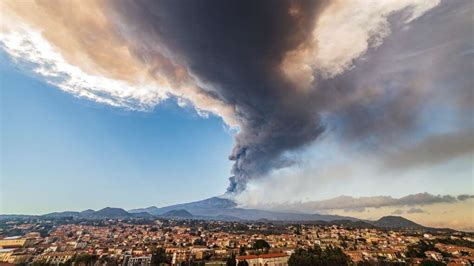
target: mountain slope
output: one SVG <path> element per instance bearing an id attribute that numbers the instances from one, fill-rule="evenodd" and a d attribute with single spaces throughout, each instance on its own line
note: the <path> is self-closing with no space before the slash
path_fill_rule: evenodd
<path id="1" fill-rule="evenodd" d="M 86 216 L 91 215 L 95 213 L 95 211 L 91 209 L 86 209 L 88 210 L 81 211 L 80 214 L 82 216 Z"/>
<path id="2" fill-rule="evenodd" d="M 71 211 L 65 211 L 63 212 L 54 212 L 42 215 L 43 217 L 52 218 L 70 217 L 76 217 L 80 216 L 80 214 L 79 212 Z"/>
<path id="3" fill-rule="evenodd" d="M 234 217 L 243 220 L 257 220 L 261 219 L 291 221 L 304 221 L 319 220 L 324 221 L 343 220 L 359 220 L 354 218 L 334 215 L 327 215 L 315 214 L 284 212 L 271 211 L 263 210 L 238 208 L 236 203 L 229 199 L 215 197 L 210 198 L 194 202 L 187 203 L 168 206 L 160 208 L 155 207 L 151 207 L 143 209 L 138 209 L 130 210 L 129 213 L 134 213 L 147 210 L 151 215 L 160 215 L 173 210 L 184 210 L 190 213 L 194 216 L 209 217 Z"/>
<path id="4" fill-rule="evenodd" d="M 80 218 L 118 218 L 129 217 L 133 215 L 123 209 L 107 207 L 100 210 L 96 211 L 90 209 L 79 212 L 75 211 L 54 212 L 42 215 L 42 217 L 51 218 L 73 217 Z"/>
<path id="5" fill-rule="evenodd" d="M 194 202 L 172 205 L 164 207 L 158 208 L 154 206 L 146 208 L 140 209 L 133 209 L 128 211 L 131 213 L 141 212 L 143 211 L 147 212 L 153 215 L 160 215 L 172 210 L 177 210 L 181 209 L 190 212 L 195 215 L 207 216 L 212 215 L 212 211 L 216 210 L 220 210 L 233 208 L 237 206 L 237 204 L 231 200 L 217 197 L 213 197 L 207 199 Z"/>
<path id="6" fill-rule="evenodd" d="M 177 210 L 172 210 L 165 213 L 160 216 L 164 217 L 181 218 L 192 218 L 193 216 L 191 213 L 185 210 L 181 209 Z"/>
<path id="7" fill-rule="evenodd" d="M 145 212 L 151 214 L 155 213 L 157 212 L 159 208 L 155 206 L 149 206 L 151 207 L 143 208 L 132 209 L 127 212 L 132 213 L 138 213 Z"/>
<path id="8" fill-rule="evenodd" d="M 132 216 L 132 215 L 123 209 L 119 208 L 106 207 L 91 214 L 91 216 L 98 217 L 111 218 L 115 218 L 128 217 Z"/>
<path id="9" fill-rule="evenodd" d="M 157 217 L 169 218 L 215 220 L 236 221 L 243 220 L 264 221 L 268 221 L 285 223 L 300 222 L 325 225 L 343 225 L 351 227 L 366 228 L 406 229 L 430 231 L 445 231 L 454 232 L 455 230 L 444 228 L 432 228 L 423 226 L 399 216 L 385 216 L 376 221 L 366 221 L 344 216 L 300 213 L 270 211 L 266 210 L 236 208 L 237 204 L 233 200 L 215 197 L 195 202 L 167 206 L 161 208 L 155 207 L 125 211 L 124 209 L 107 207 L 98 211 L 90 210 L 86 210 L 81 212 L 69 211 L 48 213 L 44 215 L 0 215 L 0 220 L 13 219 L 46 218 L 46 219 L 68 217 L 91 219 L 137 218 L 159 218 Z"/>
<path id="10" fill-rule="evenodd" d="M 376 221 L 372 222 L 372 224 L 378 227 L 389 228 L 394 228 L 415 229 L 424 229 L 425 227 L 407 219 L 400 216 L 385 216 Z"/>

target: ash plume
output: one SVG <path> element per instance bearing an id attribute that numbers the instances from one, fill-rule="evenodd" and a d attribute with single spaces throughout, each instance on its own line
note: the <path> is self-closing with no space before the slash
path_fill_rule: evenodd
<path id="1" fill-rule="evenodd" d="M 154 56 L 148 47 L 166 46 L 173 50 L 174 59 L 187 67 L 192 76 L 197 77 L 202 87 L 199 91 L 208 98 L 213 98 L 233 108 L 240 132 L 236 136 L 236 144 L 229 158 L 234 161 L 228 192 L 238 192 L 243 191 L 248 180 L 264 175 L 270 170 L 291 164 L 291 159 L 284 156 L 285 152 L 299 148 L 315 140 L 323 130 L 319 114 L 307 92 L 299 90 L 280 75 L 278 66 L 287 51 L 294 48 L 308 37 L 317 14 L 324 4 L 313 1 L 293 1 L 275 3 L 274 1 L 199 1 L 188 3 L 179 7 L 172 1 L 124 1 L 114 4 L 116 13 L 127 26 L 133 25 L 140 29 L 139 36 L 133 36 L 146 42 L 133 48 L 144 58 L 150 58 Z M 297 14 L 289 12 L 296 9 Z"/>
<path id="2" fill-rule="evenodd" d="M 33 63 L 33 71 L 45 77 L 48 82 L 67 92 L 105 104 L 137 110 L 151 109 L 165 99 L 172 97 L 181 105 L 192 105 L 200 115 L 214 114 L 221 117 L 227 125 L 237 130 L 234 147 L 229 157 L 234 163 L 227 192 L 232 193 L 242 192 L 250 180 L 264 177 L 273 171 L 290 166 L 297 160 L 295 153 L 314 142 L 324 133 L 333 134 L 344 144 L 362 143 L 380 154 L 394 154 L 393 165 L 410 165 L 397 157 L 397 148 L 414 134 L 420 143 L 432 133 L 416 134 L 423 113 L 434 106 L 443 108 L 458 119 L 453 124 L 454 131 L 470 132 L 474 127 L 470 114 L 473 108 L 472 81 L 473 63 L 472 4 L 468 1 L 376 1 L 367 6 L 355 1 L 331 0 L 324 1 L 218 0 L 181 2 L 145 0 L 90 1 L 86 4 L 79 0 L 61 1 L 0 1 L 0 45 L 10 56 Z M 458 145 L 443 156 L 430 159 L 420 152 L 412 165 L 439 163 L 454 155 L 471 154 L 472 145 Z M 465 134 L 465 144 L 472 140 L 472 134 Z"/>
<path id="3" fill-rule="evenodd" d="M 180 5 L 173 1 L 138 0 L 113 2 L 111 16 L 124 25 L 121 29 L 127 39 L 142 40 L 131 44 L 132 50 L 146 62 L 152 61 L 158 51 L 175 64 L 184 66 L 188 76 L 198 84 L 196 92 L 204 98 L 218 102 L 232 110 L 230 114 L 238 129 L 234 146 L 229 159 L 234 161 L 228 192 L 237 193 L 245 190 L 247 181 L 265 176 L 271 171 L 290 166 L 294 161 L 291 153 L 315 141 L 326 129 L 322 114 L 335 116 L 341 135 L 349 141 L 369 139 L 376 146 L 388 141 L 395 143 L 415 127 L 425 99 L 433 94 L 434 82 L 441 82 L 454 76 L 457 69 L 469 60 L 451 61 L 453 72 L 435 79 L 428 71 L 437 69 L 430 68 L 425 71 L 413 68 L 413 59 L 425 63 L 415 55 L 403 61 L 393 53 L 398 47 L 393 45 L 394 51 L 385 51 L 382 44 L 392 31 L 413 23 L 425 13 L 439 5 L 440 1 L 422 2 L 411 1 L 379 2 L 376 8 L 359 9 L 356 4 L 343 1 L 225 1 L 200 1 Z M 445 31 L 457 24 L 464 31 L 468 24 L 464 15 L 451 24 L 442 26 L 443 33 L 429 35 L 420 41 L 424 50 L 435 46 L 429 41 L 444 42 Z M 414 43 L 399 53 L 419 53 L 419 44 Z M 462 4 L 445 4 L 440 9 L 448 9 L 444 13 L 462 8 Z M 449 54 L 425 55 L 428 60 L 443 60 Z M 464 80 L 454 86 L 462 91 L 456 95 L 466 94 Z M 431 24 L 427 20 L 416 23 L 422 31 Z M 365 55 L 375 63 L 367 64 L 356 60 Z M 454 45 L 451 49 L 457 54 L 467 47 Z M 394 67 L 383 71 L 383 65 L 393 61 Z"/>

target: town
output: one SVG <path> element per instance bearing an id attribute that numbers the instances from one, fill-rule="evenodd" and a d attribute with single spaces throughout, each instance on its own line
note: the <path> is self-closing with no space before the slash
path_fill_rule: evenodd
<path id="1" fill-rule="evenodd" d="M 391 230 L 378 228 L 365 228 L 341 224 L 289 223 L 270 221 L 221 221 L 178 219 L 77 219 L 73 218 L 31 219 L 12 218 L 0 221 L 0 264 L 43 265 L 248 265 L 252 266 L 317 265 L 472 265 L 474 261 L 474 234 L 454 231 Z"/>

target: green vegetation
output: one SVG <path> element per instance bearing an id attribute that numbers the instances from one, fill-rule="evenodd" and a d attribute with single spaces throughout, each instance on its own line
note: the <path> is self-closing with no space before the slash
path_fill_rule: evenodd
<path id="1" fill-rule="evenodd" d="M 345 265 L 349 265 L 350 259 L 344 253 L 340 248 L 336 248 L 331 246 L 323 250 L 319 246 L 315 245 L 314 247 L 307 250 L 305 249 L 297 249 L 294 254 L 293 253 L 289 259 L 288 264 L 290 266 L 314 266 L 323 265 L 328 266 Z"/>
<path id="2" fill-rule="evenodd" d="M 270 247 L 270 245 L 266 241 L 262 239 L 258 239 L 258 241 L 257 239 L 253 245 L 253 249 L 260 250 L 265 249 L 269 249 Z"/>
<path id="3" fill-rule="evenodd" d="M 197 239 L 193 242 L 193 245 L 204 246 L 208 245 L 207 244 L 203 239 L 199 238 Z"/>
<path id="4" fill-rule="evenodd" d="M 437 240 L 439 243 L 451 245 L 466 247 L 470 248 L 474 248 L 474 242 L 468 241 L 469 240 L 459 239 L 446 238 L 442 239 L 439 239 Z"/>
<path id="5" fill-rule="evenodd" d="M 236 266 L 236 258 L 234 254 L 232 256 L 228 257 L 226 262 L 226 266 Z"/>
<path id="6" fill-rule="evenodd" d="M 428 251 L 435 251 L 442 254 L 444 258 L 445 257 L 449 257 L 452 256 L 448 253 L 442 251 L 435 247 L 435 244 L 430 242 L 421 240 L 421 241 L 416 244 L 410 245 L 408 246 L 407 250 L 406 254 L 405 252 L 406 257 L 413 258 L 426 258 L 425 252 Z"/>
<path id="7" fill-rule="evenodd" d="M 239 261 L 238 265 L 236 266 L 249 266 L 248 262 L 244 260 L 245 261 Z"/>
<path id="8" fill-rule="evenodd" d="M 77 255 L 72 258 L 72 263 L 73 261 L 74 265 L 92 265 L 98 260 L 98 256 L 96 255 L 91 255 L 86 253 L 82 253 Z"/>
<path id="9" fill-rule="evenodd" d="M 442 266 L 446 265 L 445 263 L 437 261 L 431 260 L 423 260 L 420 265 L 423 266 Z"/>
<path id="10" fill-rule="evenodd" d="M 239 250 L 239 254 L 240 256 L 245 255 L 246 250 L 244 246 L 240 246 Z"/>
<path id="11" fill-rule="evenodd" d="M 170 260 L 166 255 L 165 250 L 164 248 L 158 248 L 155 250 L 153 250 L 151 260 L 151 265 L 159 265 L 163 263 L 167 263 L 171 261 Z"/>

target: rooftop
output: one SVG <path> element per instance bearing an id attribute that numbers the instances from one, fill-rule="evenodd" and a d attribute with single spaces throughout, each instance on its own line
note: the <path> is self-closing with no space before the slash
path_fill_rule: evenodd
<path id="1" fill-rule="evenodd" d="M 287 257 L 288 255 L 284 253 L 271 253 L 269 254 L 253 255 L 237 256 L 237 259 L 242 260 L 250 259 L 265 258 L 274 258 L 283 257 Z"/>

